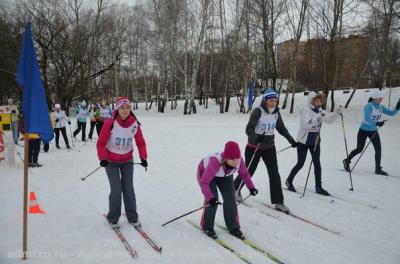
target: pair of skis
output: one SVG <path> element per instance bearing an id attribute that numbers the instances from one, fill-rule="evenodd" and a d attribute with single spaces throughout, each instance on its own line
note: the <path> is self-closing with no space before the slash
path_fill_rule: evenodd
<path id="1" fill-rule="evenodd" d="M 276 263 L 281 264 L 285 264 L 280 259 L 269 252 L 265 250 L 260 247 L 255 243 L 252 241 L 248 239 L 243 239 L 242 242 L 268 258 Z M 227 250 L 247 264 L 252 264 L 252 262 L 243 256 L 224 240 L 220 238 L 216 238 L 218 239 L 213 239 L 214 241 L 225 249 Z M 198 230 L 202 231 L 202 230 L 199 225 L 196 224 L 189 220 L 186 221 Z M 218 227 L 228 233 L 230 232 L 226 229 L 226 228 L 221 225 L 217 224 Z"/>
<path id="2" fill-rule="evenodd" d="M 118 238 L 124 246 L 125 248 L 128 252 L 131 257 L 135 258 L 139 257 L 137 252 L 129 243 L 125 237 L 122 233 L 119 227 L 120 226 L 113 226 L 110 222 L 109 224 L 111 228 L 116 234 Z M 141 236 L 156 252 L 161 254 L 162 250 L 162 247 L 161 247 L 150 238 L 144 230 L 141 225 L 138 226 L 132 225 L 134 228 Z M 103 217 L 107 220 L 106 216 L 107 215 L 103 214 Z"/>

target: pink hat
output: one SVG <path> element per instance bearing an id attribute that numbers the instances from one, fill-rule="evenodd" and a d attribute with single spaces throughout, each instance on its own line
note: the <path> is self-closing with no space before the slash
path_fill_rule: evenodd
<path id="1" fill-rule="evenodd" d="M 241 156 L 239 145 L 235 142 L 234 141 L 230 141 L 226 143 L 225 146 L 223 153 L 221 155 L 223 159 L 228 160 L 239 159 Z"/>
<path id="2" fill-rule="evenodd" d="M 115 106 L 115 110 L 118 110 L 121 106 L 125 105 L 129 105 L 129 106 L 131 105 L 129 99 L 126 97 L 119 97 L 116 101 Z"/>

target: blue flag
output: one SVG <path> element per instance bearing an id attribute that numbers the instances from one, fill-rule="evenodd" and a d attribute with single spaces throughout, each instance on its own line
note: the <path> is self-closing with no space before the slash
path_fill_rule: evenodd
<path id="1" fill-rule="evenodd" d="M 253 84 L 251 83 L 249 83 L 248 88 L 248 107 L 252 107 L 253 103 L 254 91 Z"/>
<path id="2" fill-rule="evenodd" d="M 27 22 L 23 39 L 23 45 L 20 54 L 16 80 L 23 88 L 23 98 L 22 107 L 24 119 L 25 132 L 38 134 L 44 142 L 49 142 L 54 136 L 49 114 L 44 88 L 41 78 L 37 59 L 31 32 L 31 24 Z"/>

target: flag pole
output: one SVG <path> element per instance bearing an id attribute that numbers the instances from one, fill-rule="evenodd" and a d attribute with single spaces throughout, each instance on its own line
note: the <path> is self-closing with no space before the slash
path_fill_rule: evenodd
<path id="1" fill-rule="evenodd" d="M 29 142 L 27 134 L 25 132 L 24 137 L 24 171 L 23 200 L 23 258 L 21 259 L 26 260 L 27 258 L 27 239 L 28 209 L 28 164 Z"/>

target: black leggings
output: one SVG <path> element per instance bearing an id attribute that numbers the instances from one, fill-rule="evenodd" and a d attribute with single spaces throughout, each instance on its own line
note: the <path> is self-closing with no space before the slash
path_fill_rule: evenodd
<path id="1" fill-rule="evenodd" d="M 69 144 L 68 138 L 66 132 L 66 127 L 61 127 L 63 128 L 54 128 L 55 136 L 56 136 L 55 140 L 56 142 L 56 146 L 59 146 L 59 141 L 60 131 L 62 135 L 66 146 L 67 146 L 68 148 Z"/>
<path id="2" fill-rule="evenodd" d="M 314 152 L 314 145 L 310 146 L 300 143 L 298 143 L 297 148 L 297 156 L 298 160 L 296 165 L 293 168 L 287 180 L 291 183 L 295 177 L 302 167 L 303 167 L 306 160 L 307 155 L 307 151 L 310 151 L 312 157 L 312 161 L 314 166 L 315 182 L 316 186 L 321 186 L 321 174 L 320 153 L 320 145 L 318 144 Z"/>
<path id="3" fill-rule="evenodd" d="M 91 121 L 90 124 L 90 131 L 88 136 L 91 140 L 94 132 L 94 128 L 96 127 L 96 131 L 98 136 L 99 136 L 101 131 L 102 125 L 103 124 L 99 121 Z"/>
<path id="4" fill-rule="evenodd" d="M 376 131 L 366 131 L 361 129 L 358 131 L 357 138 L 357 148 L 352 151 L 348 156 L 348 160 L 351 161 L 351 159 L 357 155 L 362 152 L 366 142 L 367 136 L 371 141 L 375 150 L 375 161 L 376 169 L 379 169 L 381 166 L 381 143 L 379 133 Z"/>
<path id="5" fill-rule="evenodd" d="M 82 122 L 78 121 L 78 125 L 77 129 L 73 132 L 73 136 L 76 137 L 76 136 L 81 130 L 82 128 L 82 141 L 85 141 L 86 137 L 86 122 Z"/>
<path id="6" fill-rule="evenodd" d="M 269 177 L 270 190 L 271 204 L 281 204 L 284 200 L 282 191 L 280 175 L 278 169 L 277 159 L 275 146 L 268 149 L 258 150 L 253 159 L 251 166 L 249 168 L 249 164 L 253 156 L 255 149 L 247 146 L 245 150 L 245 162 L 249 172 L 252 177 L 256 169 L 261 158 L 262 158 L 267 168 L 268 173 Z M 237 176 L 234 182 L 235 190 L 240 190 L 243 186 L 241 177 Z"/>
<path id="7" fill-rule="evenodd" d="M 36 163 L 38 162 L 38 158 L 40 150 L 41 139 L 40 138 L 38 139 L 33 139 L 29 140 L 29 145 L 28 150 L 29 150 L 28 154 L 29 154 L 28 158 L 28 162 L 31 163 Z"/>

